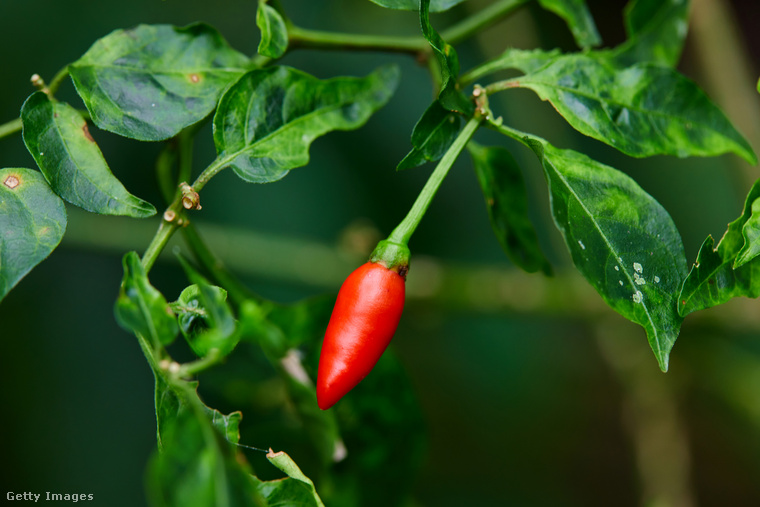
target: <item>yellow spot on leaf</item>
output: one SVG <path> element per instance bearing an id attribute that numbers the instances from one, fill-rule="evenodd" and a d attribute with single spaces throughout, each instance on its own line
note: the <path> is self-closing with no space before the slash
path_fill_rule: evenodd
<path id="1" fill-rule="evenodd" d="M 16 188 L 20 185 L 21 181 L 19 175 L 14 174 L 10 174 L 4 179 L 3 183 L 6 187 L 12 190 Z"/>

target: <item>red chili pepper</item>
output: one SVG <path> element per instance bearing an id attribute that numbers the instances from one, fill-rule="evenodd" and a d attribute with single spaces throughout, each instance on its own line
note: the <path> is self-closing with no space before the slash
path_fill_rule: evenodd
<path id="1" fill-rule="evenodd" d="M 316 393 L 319 407 L 324 410 L 331 407 L 361 381 L 373 368 L 389 344 L 397 328 L 403 309 L 405 297 L 405 277 L 380 263 L 368 262 L 354 271 L 342 285 L 325 334 L 319 364 Z"/>

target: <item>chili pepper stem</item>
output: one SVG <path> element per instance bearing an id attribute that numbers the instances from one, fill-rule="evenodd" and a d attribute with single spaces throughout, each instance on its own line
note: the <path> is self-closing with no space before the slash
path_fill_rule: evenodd
<path id="1" fill-rule="evenodd" d="M 407 265 L 408 263 L 408 251 L 407 244 L 426 212 L 433 198 L 454 162 L 472 137 L 482 120 L 482 115 L 476 113 L 467 123 L 438 164 L 418 196 L 407 215 L 402 221 L 391 233 L 386 240 L 380 242 L 371 258 L 373 262 L 383 261 L 390 268 L 396 265 L 406 248 Z"/>

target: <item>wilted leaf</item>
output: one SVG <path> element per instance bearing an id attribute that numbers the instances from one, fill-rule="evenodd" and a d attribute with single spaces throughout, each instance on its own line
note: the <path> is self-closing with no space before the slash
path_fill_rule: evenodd
<path id="1" fill-rule="evenodd" d="M 98 146 L 90 135 L 86 121 L 76 110 L 67 104 L 52 101 L 46 93 L 39 91 L 31 95 L 24 104 L 21 111 L 24 142 L 54 191 L 64 199 L 86 210 L 102 214 L 148 217 L 156 213 L 155 208 L 149 203 L 130 194 L 111 172 Z"/>
<path id="2" fill-rule="evenodd" d="M 5 168 L 0 170 L 0 302 L 19 281 L 54 250 L 61 241 L 67 225 L 66 213 L 64 203 L 50 188 L 40 172 L 22 168 Z"/>

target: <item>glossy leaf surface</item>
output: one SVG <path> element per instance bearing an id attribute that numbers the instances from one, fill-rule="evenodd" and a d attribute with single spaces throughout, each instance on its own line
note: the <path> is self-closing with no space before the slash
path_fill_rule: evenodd
<path id="1" fill-rule="evenodd" d="M 259 0 L 256 18 L 256 22 L 261 34 L 261 39 L 259 43 L 258 50 L 259 54 L 273 58 L 278 58 L 282 56 L 287 49 L 288 43 L 288 36 L 287 27 L 283 18 L 277 10 L 268 4 L 266 0 Z"/>
<path id="2" fill-rule="evenodd" d="M 436 99 L 427 109 L 414 127 L 411 138 L 413 148 L 397 166 L 398 171 L 418 166 L 422 164 L 440 159 L 455 139 L 460 129 L 460 121 L 458 115 L 442 107 Z"/>
<path id="3" fill-rule="evenodd" d="M 252 71 L 244 76 L 223 95 L 214 119 L 214 138 L 221 167 L 232 167 L 237 175 L 249 182 L 264 183 L 279 180 L 291 169 L 307 164 L 309 159 L 309 145 L 318 137 L 332 130 L 348 130 L 357 128 L 364 124 L 374 112 L 386 103 L 394 91 L 398 81 L 397 67 L 382 67 L 365 78 L 336 78 L 322 81 L 300 71 L 287 67 L 269 67 Z"/>
<path id="4" fill-rule="evenodd" d="M 596 26 L 586 4 L 585 0 L 539 0 L 539 4 L 545 9 L 553 12 L 564 19 L 571 31 L 578 46 L 584 49 L 601 44 L 601 40 L 596 27 Z"/>
<path id="5" fill-rule="evenodd" d="M 391 9 L 415 11 L 419 10 L 420 0 L 370 0 L 376 4 Z M 429 12 L 440 12 L 445 11 L 466 0 L 430 0 Z"/>
<path id="6" fill-rule="evenodd" d="M 164 140 L 174 136 L 182 129 L 199 121 L 213 111 L 223 90 L 243 74 L 250 62 L 247 57 L 231 48 L 215 29 L 205 24 L 194 24 L 183 28 L 166 25 L 141 25 L 129 30 L 117 30 L 99 40 L 78 60 L 69 66 L 70 75 L 93 120 L 98 127 L 134 139 L 150 141 Z"/>
<path id="7" fill-rule="evenodd" d="M 176 319 L 164 296 L 150 284 L 144 269 L 136 252 L 128 252 L 123 259 L 124 275 L 115 307 L 115 316 L 121 327 L 128 331 L 140 334 L 155 344 L 167 345 L 173 342 L 179 332 Z"/>
<path id="8" fill-rule="evenodd" d="M 59 244 L 66 229 L 67 221 L 64 203 L 50 188 L 42 175 L 34 170 L 22 168 L 0 168 L 0 302 L 16 284 L 38 264 L 44 260 Z"/>
<path id="9" fill-rule="evenodd" d="M 754 204 L 760 197 L 760 181 L 756 181 L 748 194 L 742 215 L 728 225 L 727 230 L 716 247 L 712 236 L 708 236 L 701 247 L 696 260 L 683 284 L 679 298 L 679 312 L 683 317 L 693 312 L 722 304 L 735 297 L 748 297 L 755 298 L 760 296 L 760 260 L 756 257 L 739 266 L 734 266 L 738 255 L 745 245 L 745 238 L 742 233 L 744 226 L 752 221 Z"/>
<path id="10" fill-rule="evenodd" d="M 473 110 L 473 104 L 456 89 L 456 82 L 460 69 L 458 55 L 455 49 L 443 39 L 433 27 L 429 18 L 430 0 L 420 0 L 419 6 L 420 10 L 420 21 L 424 37 L 429 43 L 438 62 L 440 69 L 440 90 L 438 98 L 442 106 L 448 110 L 469 113 Z"/>
<path id="11" fill-rule="evenodd" d="M 51 101 L 46 93 L 39 91 L 31 95 L 22 107 L 23 137 L 25 144 L 52 188 L 57 194 L 69 202 L 89 211 L 104 214 L 143 217 L 154 215 L 157 211 L 151 204 L 130 194 L 111 172 L 98 146 L 90 135 L 86 121 L 74 108 L 64 103 Z"/>
<path id="12" fill-rule="evenodd" d="M 624 66 L 628 66 L 641 62 L 652 62 L 667 66 L 674 67 L 679 61 L 688 29 L 688 24 L 690 5 L 690 0 L 633 0 L 625 7 L 625 23 L 628 40 L 611 51 L 617 62 Z"/>
<path id="13" fill-rule="evenodd" d="M 468 145 L 476 174 L 485 198 L 491 225 L 498 240 L 507 255 L 513 263 L 528 272 L 542 271 L 547 274 L 551 274 L 551 267 L 541 250 L 536 232 L 528 216 L 528 199 L 524 179 L 517 163 L 507 149 L 495 147 L 483 147 L 471 141 Z"/>
<path id="14" fill-rule="evenodd" d="M 576 267 L 609 305 L 620 314 L 645 328 L 650 345 L 663 371 L 667 371 L 669 354 L 677 338 L 682 320 L 676 307 L 676 296 L 688 270 L 681 238 L 667 211 L 625 174 L 571 150 L 560 150 L 537 138 L 526 137 L 527 142 L 542 162 L 549 186 L 552 212 L 556 224 L 562 233 Z"/>
<path id="15" fill-rule="evenodd" d="M 638 64 L 621 70 L 602 59 L 586 55 L 563 55 L 534 73 L 513 80 L 514 85 L 532 89 L 544 100 L 548 100 L 573 127 L 584 134 L 606 143 L 631 156 L 644 157 L 660 154 L 680 156 L 713 156 L 729 152 L 735 153 L 754 165 L 757 160 L 751 147 L 725 116 L 694 83 L 672 69 L 650 64 Z"/>

